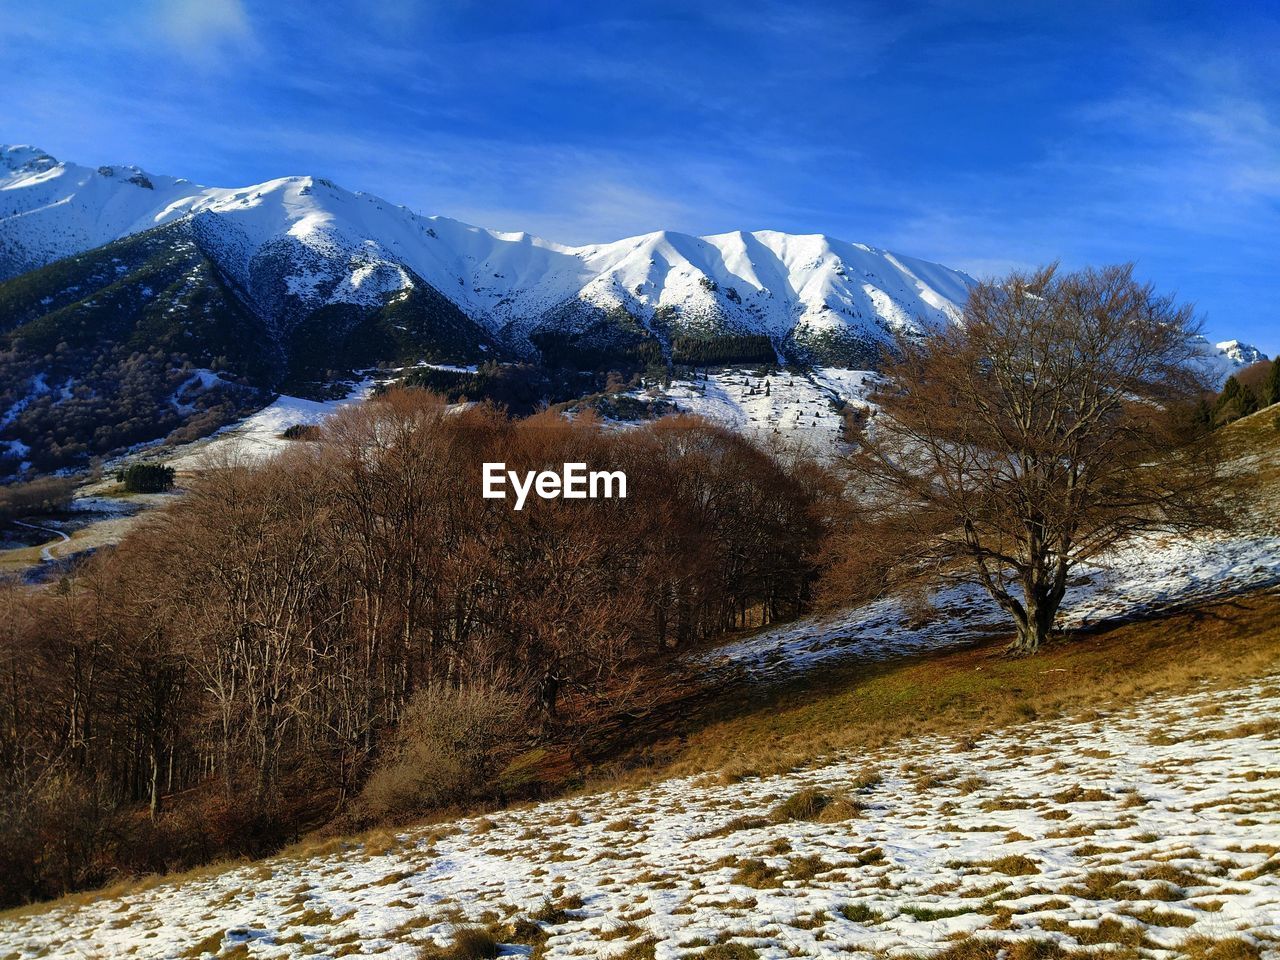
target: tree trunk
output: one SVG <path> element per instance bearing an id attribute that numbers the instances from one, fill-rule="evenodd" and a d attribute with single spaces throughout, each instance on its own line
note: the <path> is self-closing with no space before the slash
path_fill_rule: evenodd
<path id="1" fill-rule="evenodd" d="M 1037 652 L 1043 637 L 1037 630 L 1034 621 L 1017 623 L 1017 636 L 1010 646 L 1011 651 L 1020 655 L 1029 655 Z"/>
<path id="2" fill-rule="evenodd" d="M 1053 596 L 1059 591 L 1044 591 L 1031 588 L 1025 595 L 1023 615 L 1015 617 L 1017 636 L 1010 648 L 1013 652 L 1023 655 L 1035 654 L 1050 634 L 1061 600 L 1060 596 Z"/>
<path id="3" fill-rule="evenodd" d="M 160 801 L 159 796 L 160 762 L 158 744 L 153 740 L 150 751 L 149 800 L 149 809 L 150 819 L 155 820 L 159 812 Z"/>

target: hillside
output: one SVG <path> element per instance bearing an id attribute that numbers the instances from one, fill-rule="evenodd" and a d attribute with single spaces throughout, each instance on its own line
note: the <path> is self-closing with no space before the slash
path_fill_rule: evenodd
<path id="1" fill-rule="evenodd" d="M 255 865 L 208 870 L 97 899 L 81 898 L 0 918 L 0 930 L 13 958 L 79 954 L 146 957 L 350 955 L 425 957 L 479 958 L 486 939 L 508 956 L 711 958 L 918 955 L 993 959 L 1004 946 L 1015 956 L 1163 957 L 1256 958 L 1276 953 L 1280 824 L 1272 782 L 1280 762 L 1273 716 L 1280 704 L 1273 598 L 1205 609 L 1203 639 L 1179 647 L 1180 666 L 1153 666 L 1188 621 L 1155 622 L 1097 638 L 1086 650 L 1057 648 L 1038 661 L 1002 661 L 986 649 L 890 672 L 841 679 L 855 699 L 873 698 L 874 712 L 847 715 L 853 742 L 807 762 L 764 741 L 729 751 L 738 758 L 721 773 L 595 790 L 579 797 L 426 827 L 306 845 Z M 838 735 L 833 698 L 810 693 L 748 716 L 737 726 L 810 718 L 810 750 Z M 930 732 L 899 739 L 894 724 L 929 728 L 931 704 L 937 715 Z"/>
<path id="2" fill-rule="evenodd" d="M 1279 438 L 1273 409 L 1224 427 L 1239 479 L 1260 497 L 1235 532 L 1188 541 L 1154 538 L 1131 544 L 1074 580 L 1064 636 L 1035 658 L 1004 657 L 1007 628 L 982 596 L 961 584 L 938 586 L 924 607 L 892 599 L 763 630 L 704 652 L 691 663 L 703 689 L 676 686 L 662 703 L 581 747 L 594 764 L 580 795 L 399 830 L 313 840 L 257 864 L 216 866 L 166 880 L 150 880 L 0 915 L 0 936 L 12 956 L 266 957 L 373 954 L 395 957 L 586 956 L 638 958 L 935 955 L 954 960 L 1089 956 L 1255 960 L 1280 953 L 1276 774 L 1280 759 L 1274 715 L 1280 704 L 1280 551 L 1273 505 L 1280 501 Z M 574 785 L 544 756 L 548 788 Z"/>

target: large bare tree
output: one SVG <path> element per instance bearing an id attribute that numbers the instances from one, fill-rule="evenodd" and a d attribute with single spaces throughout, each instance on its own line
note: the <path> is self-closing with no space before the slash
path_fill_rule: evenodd
<path id="1" fill-rule="evenodd" d="M 869 509 L 859 550 L 864 560 L 915 573 L 966 566 L 1015 623 L 1017 652 L 1035 652 L 1052 629 L 1073 568 L 1135 535 L 1158 530 L 1185 532 L 1221 521 L 1215 498 L 1218 476 L 1211 443 L 1186 412 L 1205 388 L 1198 370 L 1197 329 L 1191 309 L 1135 280 L 1131 265 L 1063 273 L 1055 265 L 974 286 L 960 323 L 920 340 L 901 343 L 874 398 L 878 411 L 863 431 L 853 459 Z"/>

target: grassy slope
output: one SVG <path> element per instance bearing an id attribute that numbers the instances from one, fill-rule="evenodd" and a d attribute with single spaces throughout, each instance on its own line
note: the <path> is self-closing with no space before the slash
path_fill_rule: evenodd
<path id="1" fill-rule="evenodd" d="M 908 735 L 934 733 L 979 735 L 990 729 L 1037 718 L 1070 715 L 1156 693 L 1182 691 L 1207 680 L 1224 687 L 1261 674 L 1280 660 L 1280 594 L 1267 592 L 1225 600 L 1158 619 L 1134 623 L 1053 644 L 1036 658 L 1005 657 L 1003 638 L 973 648 L 870 667 L 854 665 L 823 672 L 783 688 L 757 691 L 753 696 L 709 709 L 696 727 L 656 745 L 654 775 L 663 776 L 723 768 L 728 774 L 777 772 L 842 748 L 879 746 Z"/>
<path id="2" fill-rule="evenodd" d="M 1113 626 L 1057 640 L 1033 658 L 1010 658 L 1003 653 L 1009 638 L 998 636 L 966 649 L 867 665 L 828 667 L 779 687 L 736 687 L 708 696 L 679 691 L 650 720 L 638 722 L 620 737 L 610 735 L 607 750 L 595 750 L 596 762 L 585 784 L 568 770 L 563 757 L 527 757 L 546 793 L 561 793 L 575 785 L 588 791 L 636 785 L 694 773 L 719 771 L 725 783 L 753 774 L 765 775 L 817 764 L 837 751 L 864 748 L 870 753 L 911 735 L 936 734 L 977 738 L 990 731 L 1035 719 L 1082 716 L 1153 694 L 1185 692 L 1204 683 L 1225 691 L 1274 669 L 1280 664 L 1280 591 L 1268 590 L 1219 600 L 1147 620 Z M 1228 427 L 1227 437 L 1247 465 L 1246 480 L 1259 489 L 1264 512 L 1280 502 L 1280 411 L 1272 409 Z M 0 919 L 46 910 L 57 904 L 84 904 L 165 883 L 218 873 L 232 865 L 222 862 L 167 878 L 145 878 L 47 903 L 0 912 Z M 353 836 L 315 835 L 284 853 L 297 858 L 325 855 L 354 842 L 380 843 L 393 835 L 384 827 Z M 974 960 L 992 960 L 980 950 Z"/>
<path id="3" fill-rule="evenodd" d="M 719 769 L 728 772 L 773 772 L 816 759 L 841 747 L 878 744 L 921 732 L 973 734 L 1037 717 L 1071 714 L 1157 692 L 1180 692 L 1209 679 L 1225 687 L 1260 674 L 1280 660 L 1280 593 L 1266 591 L 1222 600 L 1161 617 L 1071 635 L 1053 642 L 1036 658 L 1009 658 L 1003 652 L 1010 637 L 996 636 L 968 649 L 871 665 L 856 663 L 821 670 L 781 687 L 735 689 L 730 696 L 671 711 L 646 732 L 645 743 L 619 751 L 614 768 L 639 768 L 624 778 L 648 779 Z M 1239 466 L 1239 480 L 1256 495 L 1255 516 L 1280 516 L 1280 409 L 1271 408 L 1224 428 L 1223 438 Z"/>

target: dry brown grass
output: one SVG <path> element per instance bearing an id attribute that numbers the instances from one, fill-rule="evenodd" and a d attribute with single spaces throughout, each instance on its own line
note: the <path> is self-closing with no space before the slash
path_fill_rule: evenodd
<path id="1" fill-rule="evenodd" d="M 1241 938 L 1236 937 L 1221 939 L 1217 939 L 1201 936 L 1195 936 L 1183 942 L 1179 947 L 1179 953 L 1189 960 L 1259 960 L 1261 952 L 1258 947 Z"/>
<path id="2" fill-rule="evenodd" d="M 768 889 L 780 887 L 785 876 L 785 871 L 778 867 L 773 866 L 758 858 L 744 859 L 737 862 L 730 882 L 755 889 Z"/>
<path id="3" fill-rule="evenodd" d="M 776 823 L 799 821 L 834 823 L 849 819 L 857 815 L 862 809 L 860 804 L 842 795 L 826 793 L 816 788 L 806 788 L 789 797 L 776 806 L 770 813 L 770 819 Z"/>
<path id="4" fill-rule="evenodd" d="M 614 955 L 614 960 L 654 960 L 657 942 L 653 937 L 645 937 L 632 943 L 620 953 Z"/>
<path id="5" fill-rule="evenodd" d="M 1010 876 L 1024 876 L 1037 874 L 1041 872 L 1037 862 L 1023 855 L 1009 855 L 993 860 L 980 862 L 976 865 L 985 866 L 996 872 Z"/>
<path id="6" fill-rule="evenodd" d="M 1257 735 L 1267 737 L 1280 732 L 1280 718 L 1264 718 L 1255 721 L 1251 721 L 1225 729 L 1212 729 L 1194 735 L 1193 739 L 1202 740 L 1211 740 L 1234 739 Z"/>
<path id="7" fill-rule="evenodd" d="M 1049 940 L 1031 939 L 1008 941 L 979 936 L 965 936 L 933 956 L 933 960 L 1046 960 L 1082 960 L 1104 956 L 1109 960 L 1133 960 L 1143 955 L 1135 937 L 1114 920 L 1107 920 L 1091 934 L 1084 934 L 1086 940 L 1093 947 L 1068 948 Z M 1178 946 L 1175 955 L 1186 960 L 1259 960 L 1261 953 L 1257 947 L 1240 938 L 1215 939 L 1207 937 L 1192 937 Z M 1067 934 L 1083 933 L 1083 928 L 1069 928 Z"/>
<path id="8" fill-rule="evenodd" d="M 665 763 L 652 764 L 636 777 L 639 782 L 733 767 L 761 774 L 783 772 L 836 751 L 857 749 L 861 752 L 914 735 L 943 735 L 978 738 L 986 732 L 1022 722 L 1027 702 L 1043 718 L 1116 707 L 1150 695 L 1185 692 L 1204 682 L 1223 689 L 1273 670 L 1280 659 L 1280 594 L 1263 590 L 1157 618 L 1117 626 L 1055 642 L 1034 658 L 1004 657 L 1004 636 L 973 648 L 891 663 L 832 667 L 782 688 L 748 691 L 704 712 L 682 740 L 666 741 Z M 1082 790 L 1071 802 L 1104 799 L 1100 792 Z"/>
<path id="9" fill-rule="evenodd" d="M 1065 933 L 1081 945 L 1092 946 L 1107 944 L 1116 944 L 1135 948 L 1149 946 L 1144 926 L 1136 923 L 1124 923 L 1113 917 L 1105 917 L 1096 924 L 1085 924 L 1077 925 L 1054 919 L 1045 919 L 1040 921 L 1039 925 L 1042 930 Z"/>
<path id="10" fill-rule="evenodd" d="M 491 960 L 498 956 L 500 944 L 493 932 L 488 929 L 479 927 L 464 927 L 457 930 L 448 945 L 441 947 L 430 945 L 423 947 L 419 954 L 420 960 Z"/>

